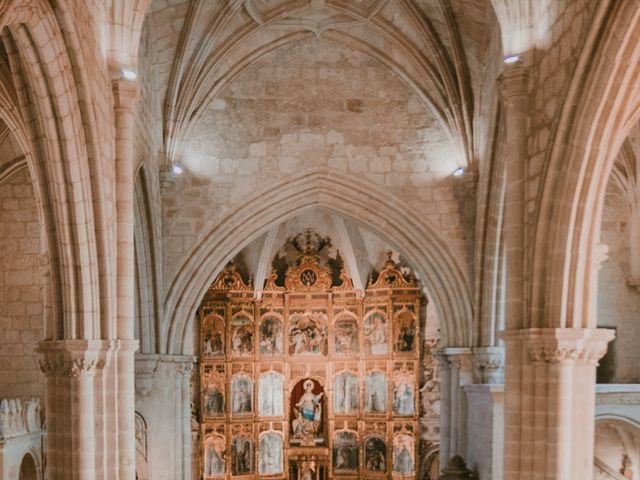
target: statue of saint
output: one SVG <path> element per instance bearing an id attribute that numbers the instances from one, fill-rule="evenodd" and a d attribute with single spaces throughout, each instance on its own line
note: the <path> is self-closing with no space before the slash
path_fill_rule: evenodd
<path id="1" fill-rule="evenodd" d="M 304 391 L 295 405 L 294 412 L 296 416 L 292 422 L 292 431 L 294 440 L 299 440 L 301 445 L 314 446 L 318 437 L 318 433 L 322 419 L 322 399 L 325 393 L 313 394 L 314 382 L 310 379 L 306 379 L 303 384 Z"/>

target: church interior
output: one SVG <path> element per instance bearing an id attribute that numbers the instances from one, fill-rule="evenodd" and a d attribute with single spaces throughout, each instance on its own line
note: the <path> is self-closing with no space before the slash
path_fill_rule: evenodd
<path id="1" fill-rule="evenodd" d="M 640 480 L 640 37 L 639 0 L 0 0 L 0 480 L 458 480 Z"/>

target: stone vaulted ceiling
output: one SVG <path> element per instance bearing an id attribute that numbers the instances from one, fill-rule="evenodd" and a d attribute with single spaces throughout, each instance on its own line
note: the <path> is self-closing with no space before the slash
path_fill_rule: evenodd
<path id="1" fill-rule="evenodd" d="M 261 57 L 277 49 L 309 38 L 320 37 L 337 42 L 375 58 L 401 79 L 423 102 L 448 137 L 461 164 L 474 164 L 474 112 L 478 110 L 477 92 L 486 61 L 489 28 L 496 28 L 489 0 L 157 0 L 152 3 L 146 26 L 150 30 L 148 52 L 142 52 L 152 57 L 158 115 L 167 163 L 179 159 L 191 132 L 219 93 L 239 74 Z"/>

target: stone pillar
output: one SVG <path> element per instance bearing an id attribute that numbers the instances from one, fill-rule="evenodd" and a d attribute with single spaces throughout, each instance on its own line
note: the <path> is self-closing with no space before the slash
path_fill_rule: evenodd
<path id="1" fill-rule="evenodd" d="M 505 449 L 504 478 L 508 480 L 582 480 L 592 478 L 595 404 L 595 371 L 598 360 L 605 354 L 607 344 L 613 337 L 613 331 L 601 329 L 571 329 L 535 328 L 531 329 L 505 331 L 503 336 L 507 351 L 505 403 Z"/>
<path id="2" fill-rule="evenodd" d="M 190 385 L 192 369 L 196 357 L 186 356 L 139 354 L 135 356 L 136 410 L 144 419 L 151 434 L 148 440 L 148 452 L 149 478 L 156 480 L 192 480 L 191 390 Z"/>
<path id="3" fill-rule="evenodd" d="M 445 466 L 453 456 L 464 454 L 466 447 L 466 399 L 462 387 L 473 382 L 473 372 L 472 349 L 463 347 L 459 348 L 448 347 L 442 349 L 437 353 L 440 369 L 440 391 L 441 403 L 440 426 L 440 464 Z"/>
<path id="4" fill-rule="evenodd" d="M 138 85 L 136 81 L 117 79 L 112 84 L 114 102 L 116 175 L 116 213 L 117 247 L 116 253 L 117 335 L 119 346 L 117 356 L 117 380 L 118 386 L 117 408 L 119 479 L 124 480 L 135 480 L 134 358 L 137 342 L 134 338 L 134 183 L 135 158 L 134 154 L 135 108 L 138 97 Z"/>
<path id="5" fill-rule="evenodd" d="M 103 393 L 103 384 L 96 380 L 96 372 L 100 372 L 105 366 L 106 353 L 111 349 L 111 342 L 87 340 L 67 340 L 63 341 L 45 341 L 40 344 L 40 351 L 44 357 L 39 362 L 45 377 L 45 407 L 47 422 L 46 444 L 47 460 L 46 479 L 51 480 L 94 480 L 98 479 L 97 445 L 101 445 L 102 429 L 96 428 L 97 400 Z"/>

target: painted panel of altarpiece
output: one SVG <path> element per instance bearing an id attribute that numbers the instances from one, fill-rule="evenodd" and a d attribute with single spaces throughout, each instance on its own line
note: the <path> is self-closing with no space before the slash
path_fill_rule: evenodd
<path id="1" fill-rule="evenodd" d="M 424 301 L 415 279 L 403 274 L 390 257 L 378 273 L 373 272 L 364 292 L 355 290 L 338 256 L 331 258 L 323 250 L 331 241 L 308 231 L 290 243 L 300 249 L 296 259 L 276 269 L 256 296 L 254 288 L 230 262 L 209 289 L 199 310 L 199 388 L 198 405 L 200 430 L 198 452 L 199 474 L 204 480 L 218 478 L 241 479 L 258 478 L 306 480 L 373 478 L 417 478 L 416 458 L 418 454 L 420 401 L 418 389 L 422 350 L 420 343 L 420 315 Z"/>

